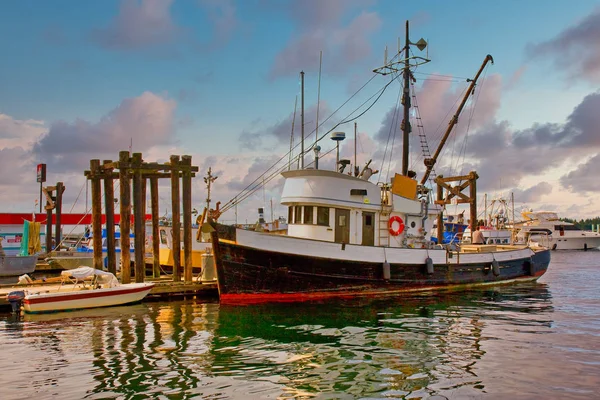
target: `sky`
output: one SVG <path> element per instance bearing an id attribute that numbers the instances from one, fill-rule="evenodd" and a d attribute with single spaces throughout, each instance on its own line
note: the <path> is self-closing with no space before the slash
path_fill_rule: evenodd
<path id="1" fill-rule="evenodd" d="M 394 173 L 401 171 L 402 137 L 398 125 L 400 80 L 372 73 L 384 64 L 385 48 L 391 60 L 405 39 L 405 25 L 409 20 L 411 43 L 423 38 L 429 43 L 423 52 L 411 45 L 411 55 L 432 60 L 413 69 L 410 164 L 419 179 L 423 172 L 422 139 L 433 154 L 469 83 L 489 53 L 495 64 L 487 64 L 436 164 L 435 173 L 450 176 L 477 170 L 479 198 L 507 198 L 513 193 L 517 209 L 553 210 L 567 218 L 599 217 L 600 161 L 600 7 L 596 1 L 541 0 L 490 2 L 470 0 L 412 2 L 395 0 L 108 0 L 91 2 L 22 0 L 2 3 L 0 17 L 0 170 L 1 212 L 29 212 L 37 210 L 40 187 L 36 180 L 36 164 L 47 163 L 47 186 L 64 181 L 63 212 L 83 212 L 90 208 L 90 189 L 83 174 L 92 159 L 117 159 L 120 150 L 139 152 L 147 162 L 166 162 L 171 155 L 190 155 L 199 172 L 193 180 L 193 207 L 201 212 L 208 196 L 203 178 L 210 167 L 216 176 L 210 197 L 230 209 L 220 218 L 224 222 L 255 223 L 258 207 L 265 207 L 267 219 L 288 215 L 279 203 L 283 180 L 277 172 L 288 168 L 292 146 L 292 168 L 296 168 L 301 139 L 301 96 L 300 71 L 304 71 L 305 166 L 312 166 L 317 120 L 321 151 L 320 168 L 334 168 L 335 144 L 328 136 L 333 130 L 347 133 L 340 145 L 340 155 L 354 163 L 355 141 L 359 168 L 372 159 L 373 182 L 389 182 Z M 170 214 L 170 181 L 160 181 L 160 214 Z M 234 207 L 231 199 L 245 199 Z"/>

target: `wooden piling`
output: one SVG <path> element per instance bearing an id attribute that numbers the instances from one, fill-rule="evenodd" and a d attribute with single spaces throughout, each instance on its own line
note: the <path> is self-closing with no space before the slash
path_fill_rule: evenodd
<path id="1" fill-rule="evenodd" d="M 145 211 L 143 208 L 144 204 L 143 198 L 146 196 L 143 190 L 142 175 L 142 153 L 133 153 L 132 158 L 133 182 L 133 194 L 134 220 L 135 274 L 135 282 L 140 283 L 144 282 L 145 276 Z"/>
<path id="2" fill-rule="evenodd" d="M 103 170 L 104 180 L 104 191 L 105 207 L 106 221 L 105 221 L 107 241 L 107 267 L 108 271 L 116 275 L 116 246 L 115 233 L 114 210 L 114 188 L 112 174 L 113 168 L 106 168 Z M 112 163 L 112 160 L 104 160 L 102 164 L 107 164 Z"/>
<path id="3" fill-rule="evenodd" d="M 193 278 L 192 263 L 192 190 L 191 160 L 191 156 L 187 155 L 183 155 L 181 159 L 182 173 L 182 192 L 183 214 L 183 235 L 184 257 L 184 283 L 191 283 Z"/>
<path id="4" fill-rule="evenodd" d="M 46 226 L 46 252 L 49 253 L 54 249 L 54 247 L 52 243 L 52 236 L 53 238 L 52 229 L 52 205 L 48 202 L 47 201 L 46 210 L 46 219 L 47 217 Z"/>
<path id="5" fill-rule="evenodd" d="M 172 247 L 173 257 L 173 280 L 177 282 L 181 280 L 181 262 L 180 258 L 181 242 L 180 205 L 180 199 L 179 168 L 178 170 L 180 157 L 175 155 L 170 155 L 171 175 L 171 189 L 172 211 L 172 239 L 173 243 Z"/>
<path id="6" fill-rule="evenodd" d="M 158 178 L 150 178 L 150 190 L 151 204 L 152 226 L 152 242 L 153 264 L 153 278 L 160 278 L 160 261 L 159 256 L 160 248 L 159 225 L 159 206 L 158 183 Z"/>
<path id="7" fill-rule="evenodd" d="M 102 257 L 102 220 L 101 199 L 100 164 L 100 160 L 96 159 L 90 160 L 90 173 L 92 205 L 92 221 L 93 263 L 95 269 L 102 269 L 103 260 Z"/>
<path id="8" fill-rule="evenodd" d="M 131 192 L 129 168 L 130 164 L 129 151 L 121 151 L 119 154 L 119 171 L 120 193 L 120 223 L 121 245 L 121 279 L 122 283 L 130 283 L 131 279 L 131 271 L 130 242 L 131 201 Z"/>
<path id="9" fill-rule="evenodd" d="M 61 225 L 62 203 L 62 195 L 64 191 L 64 187 L 63 182 L 57 182 L 56 189 L 55 212 L 56 217 L 55 226 L 55 236 L 54 234 L 55 242 L 55 248 L 58 248 L 61 242 L 61 231 L 62 227 Z"/>
<path id="10" fill-rule="evenodd" d="M 443 238 L 444 227 L 443 220 L 443 212 L 444 208 L 442 207 L 437 217 L 437 234 L 438 244 L 442 244 Z M 443 192 L 443 188 L 442 186 L 438 184 L 437 187 L 437 200 L 438 202 L 442 202 L 444 201 Z M 443 179 L 443 175 L 439 175 L 438 177 L 439 179 Z"/>

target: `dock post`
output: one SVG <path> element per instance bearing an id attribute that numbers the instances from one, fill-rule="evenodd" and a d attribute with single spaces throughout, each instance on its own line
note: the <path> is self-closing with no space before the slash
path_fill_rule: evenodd
<path id="1" fill-rule="evenodd" d="M 443 207 L 437 217 L 437 234 L 438 244 L 442 245 L 444 229 L 443 218 Z M 443 188 L 442 186 L 438 184 L 437 187 L 437 199 L 438 201 L 442 201 L 444 200 L 443 195 Z M 444 176 L 440 175 L 437 178 L 441 180 Z"/>
<path id="2" fill-rule="evenodd" d="M 471 231 L 471 243 L 473 243 L 473 234 L 475 231 L 478 224 L 477 215 L 477 196 L 476 183 L 478 176 L 474 170 L 469 173 L 470 191 L 470 209 Z"/>
<path id="3" fill-rule="evenodd" d="M 130 247 L 130 234 L 131 212 L 131 191 L 129 170 L 130 166 L 129 151 L 119 151 L 119 170 L 120 192 L 120 221 L 121 243 L 121 279 L 122 283 L 131 283 L 131 261 L 129 249 Z"/>
<path id="4" fill-rule="evenodd" d="M 65 187 L 64 188 L 63 182 L 57 182 L 56 189 L 55 213 L 56 217 L 55 224 L 55 247 L 58 248 L 61 242 L 61 230 L 62 226 L 61 225 L 62 203 L 62 195 L 64 191 Z"/>
<path id="5" fill-rule="evenodd" d="M 182 186 L 183 220 L 184 266 L 184 282 L 191 283 L 193 278 L 192 263 L 192 190 L 191 161 L 191 156 L 187 155 L 183 155 L 181 159 L 182 171 Z"/>
<path id="6" fill-rule="evenodd" d="M 181 281 L 181 273 L 180 269 L 181 265 L 180 255 L 181 249 L 181 235 L 180 212 L 180 195 L 179 174 L 180 170 L 179 165 L 179 161 L 180 157 L 176 155 L 170 155 L 171 175 L 172 215 L 172 235 L 173 271 L 173 281 L 177 282 Z"/>
<path id="7" fill-rule="evenodd" d="M 133 153 L 132 157 L 133 177 L 133 195 L 134 217 L 134 230 L 135 282 L 140 283 L 144 282 L 145 278 L 145 211 L 143 207 L 145 203 L 142 199 L 145 197 L 142 173 L 142 153 Z M 128 251 L 125 248 L 121 251 Z"/>
<path id="8" fill-rule="evenodd" d="M 115 235 L 114 210 L 114 188 L 112 174 L 113 168 L 103 168 L 105 209 L 106 219 L 105 223 L 106 227 L 107 249 L 107 271 L 116 275 L 116 258 Z M 112 160 L 104 160 L 102 164 L 108 164 L 112 163 Z"/>
<path id="9" fill-rule="evenodd" d="M 153 264 L 153 278 L 160 278 L 160 261 L 159 256 L 160 248 L 159 225 L 159 206 L 158 183 L 158 178 L 150 178 L 150 190 L 151 204 L 152 226 L 152 242 Z"/>
<path id="10" fill-rule="evenodd" d="M 49 254 L 53 249 L 54 251 L 54 247 L 52 244 L 52 210 L 53 208 L 49 201 L 47 201 L 46 206 L 46 215 L 47 219 L 46 224 L 46 252 Z"/>
<path id="11" fill-rule="evenodd" d="M 93 260 L 93 264 L 95 269 L 103 270 L 102 247 L 102 219 L 101 200 L 102 196 L 101 192 L 100 171 L 100 159 L 92 159 L 90 163 L 91 196 L 92 200 L 92 224 Z"/>

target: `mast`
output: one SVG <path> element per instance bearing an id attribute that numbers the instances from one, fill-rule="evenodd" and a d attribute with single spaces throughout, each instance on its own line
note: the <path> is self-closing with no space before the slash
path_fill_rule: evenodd
<path id="1" fill-rule="evenodd" d="M 292 153 L 293 146 L 294 132 L 295 119 L 296 115 L 297 103 L 297 96 L 296 94 L 295 103 L 293 117 L 291 129 L 290 146 L 289 158 L 288 165 L 288 170 L 290 170 L 291 169 Z"/>
<path id="2" fill-rule="evenodd" d="M 403 49 L 399 49 L 397 54 L 388 63 L 387 50 L 387 46 L 384 55 L 384 65 L 373 70 L 373 72 L 383 75 L 402 73 L 403 78 L 402 97 L 402 103 L 404 108 L 403 119 L 401 126 L 403 134 L 402 175 L 408 176 L 409 146 L 409 135 L 411 131 L 410 118 L 410 110 L 411 106 L 410 95 L 410 81 L 413 77 L 410 71 L 410 67 L 415 67 L 429 62 L 429 59 L 419 56 L 410 56 L 410 46 L 413 45 L 422 51 L 427 47 L 427 42 L 422 38 L 415 43 L 411 42 L 409 38 L 409 21 L 406 21 L 406 31 L 405 46 Z M 404 50 L 404 56 L 401 54 Z"/>
<path id="3" fill-rule="evenodd" d="M 354 173 L 355 177 L 359 176 L 358 175 L 357 155 L 357 122 L 355 122 L 354 127 Z"/>
<path id="4" fill-rule="evenodd" d="M 304 71 L 301 71 L 301 142 L 300 165 L 300 169 L 304 169 Z"/>
<path id="5" fill-rule="evenodd" d="M 427 180 L 447 139 L 453 128 L 458 122 L 458 118 L 464 107 L 469 96 L 473 93 L 477 80 L 488 62 L 493 62 L 492 56 L 488 54 L 485 59 L 473 80 L 470 80 L 470 84 L 464 97 L 455 114 L 450 120 L 446 131 L 440 142 L 436 151 L 432 158 L 428 159 L 425 159 L 426 171 L 420 183 L 423 185 Z"/>
<path id="6" fill-rule="evenodd" d="M 315 140 L 315 146 L 317 145 L 318 139 L 319 118 L 320 100 L 321 75 L 322 69 L 322 52 L 321 50 L 320 55 L 319 71 L 318 84 L 318 95 L 317 106 L 316 119 Z"/>
<path id="7" fill-rule="evenodd" d="M 207 200 L 206 198 L 207 206 L 206 204 L 207 213 L 210 209 L 210 204 L 211 200 L 210 195 L 211 191 L 211 187 L 212 183 L 219 177 L 212 175 L 211 167 L 209 167 L 206 178 L 205 176 L 204 179 L 205 184 L 206 182 L 207 188 Z"/>
<path id="8" fill-rule="evenodd" d="M 403 134 L 402 172 L 402 175 L 407 176 L 408 172 L 409 150 L 409 135 L 411 131 L 410 120 L 410 107 L 411 107 L 409 87 L 410 87 L 410 78 L 409 47 L 410 43 L 409 38 L 409 20 L 406 21 L 405 52 L 403 79 L 403 90 L 402 103 L 404 107 L 404 114 L 401 126 Z"/>

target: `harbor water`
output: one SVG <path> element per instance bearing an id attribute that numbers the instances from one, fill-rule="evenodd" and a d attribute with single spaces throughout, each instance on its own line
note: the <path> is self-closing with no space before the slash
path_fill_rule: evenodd
<path id="1" fill-rule="evenodd" d="M 315 303 L 221 306 L 218 302 L 194 301 L 151 302 L 120 307 L 20 317 L 0 313 L 0 399 L 186 399 L 368 399 L 391 398 L 424 399 L 600 399 L 600 251 L 581 252 L 553 252 L 548 272 L 538 283 L 507 286 L 462 292 L 414 295 L 409 297 L 360 300 L 338 300 Z"/>

